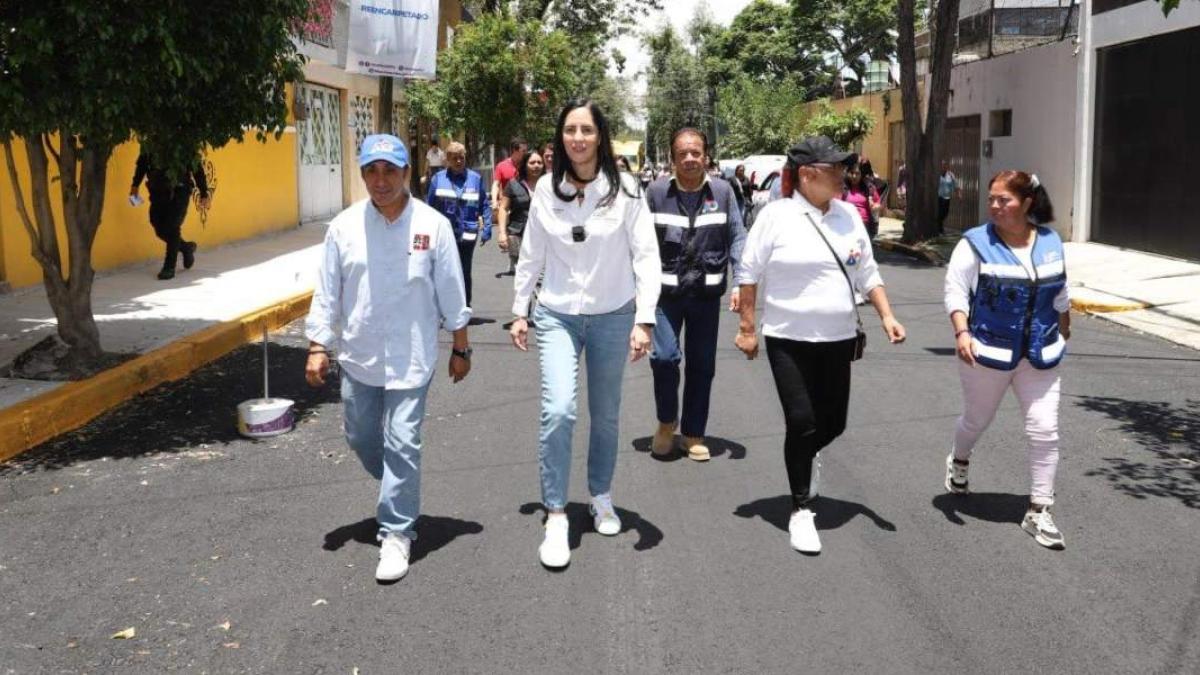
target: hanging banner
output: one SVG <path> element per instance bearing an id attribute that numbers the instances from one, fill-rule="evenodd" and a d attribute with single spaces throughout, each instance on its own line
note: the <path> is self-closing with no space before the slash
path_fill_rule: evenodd
<path id="1" fill-rule="evenodd" d="M 431 79 L 435 77 L 437 49 L 438 12 L 439 0 L 351 0 L 346 67 L 348 72 L 413 79 Z"/>

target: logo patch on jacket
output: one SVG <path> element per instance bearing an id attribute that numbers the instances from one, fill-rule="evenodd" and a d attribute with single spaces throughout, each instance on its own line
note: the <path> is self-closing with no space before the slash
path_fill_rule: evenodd
<path id="1" fill-rule="evenodd" d="M 858 263 L 862 256 L 861 250 L 857 249 L 853 249 L 849 254 L 845 262 L 845 266 L 853 266 Z"/>
<path id="2" fill-rule="evenodd" d="M 412 247 L 414 251 L 425 251 L 429 250 L 431 241 L 429 234 L 415 234 L 413 238 Z"/>
<path id="3" fill-rule="evenodd" d="M 719 209 L 717 202 L 711 199 L 707 199 L 703 204 L 702 213 L 716 213 Z"/>

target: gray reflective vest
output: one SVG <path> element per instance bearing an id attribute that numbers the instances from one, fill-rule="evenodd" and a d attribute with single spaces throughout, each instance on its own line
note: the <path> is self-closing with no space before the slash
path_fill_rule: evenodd
<path id="1" fill-rule="evenodd" d="M 729 232 L 729 213 L 738 206 L 730 185 L 722 179 L 708 179 L 701 188 L 703 194 L 699 208 L 694 217 L 687 216 L 678 199 L 678 189 L 673 178 L 659 178 L 647 188 L 646 200 L 654 217 L 662 267 L 662 297 L 682 297 L 688 295 L 704 297 L 720 297 L 727 289 L 727 271 L 732 243 Z"/>

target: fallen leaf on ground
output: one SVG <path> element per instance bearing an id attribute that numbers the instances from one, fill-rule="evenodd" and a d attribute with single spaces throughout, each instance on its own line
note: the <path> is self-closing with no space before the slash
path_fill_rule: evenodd
<path id="1" fill-rule="evenodd" d="M 223 646 L 230 649 L 236 649 L 240 648 L 240 644 L 237 642 L 230 642 L 228 643 L 224 643 Z"/>
<path id="2" fill-rule="evenodd" d="M 136 635 L 136 627 L 130 627 L 123 630 L 117 632 L 112 635 L 110 639 L 133 639 Z"/>
<path id="3" fill-rule="evenodd" d="M 326 600 L 322 598 L 319 598 L 312 603 L 312 606 L 326 605 L 328 604 Z"/>
<path id="4" fill-rule="evenodd" d="M 227 620 L 217 626 L 225 631 L 229 631 L 231 628 L 231 622 Z"/>
<path id="5" fill-rule="evenodd" d="M 51 488 L 51 494 L 58 494 L 61 490 L 61 488 L 57 486 Z"/>

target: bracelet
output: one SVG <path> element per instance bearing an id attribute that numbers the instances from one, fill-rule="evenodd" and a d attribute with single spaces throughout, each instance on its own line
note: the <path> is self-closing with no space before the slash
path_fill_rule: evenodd
<path id="1" fill-rule="evenodd" d="M 965 328 L 955 332 L 954 337 L 957 339 L 961 334 L 965 333 L 969 333 L 971 331 L 967 328 Z"/>

